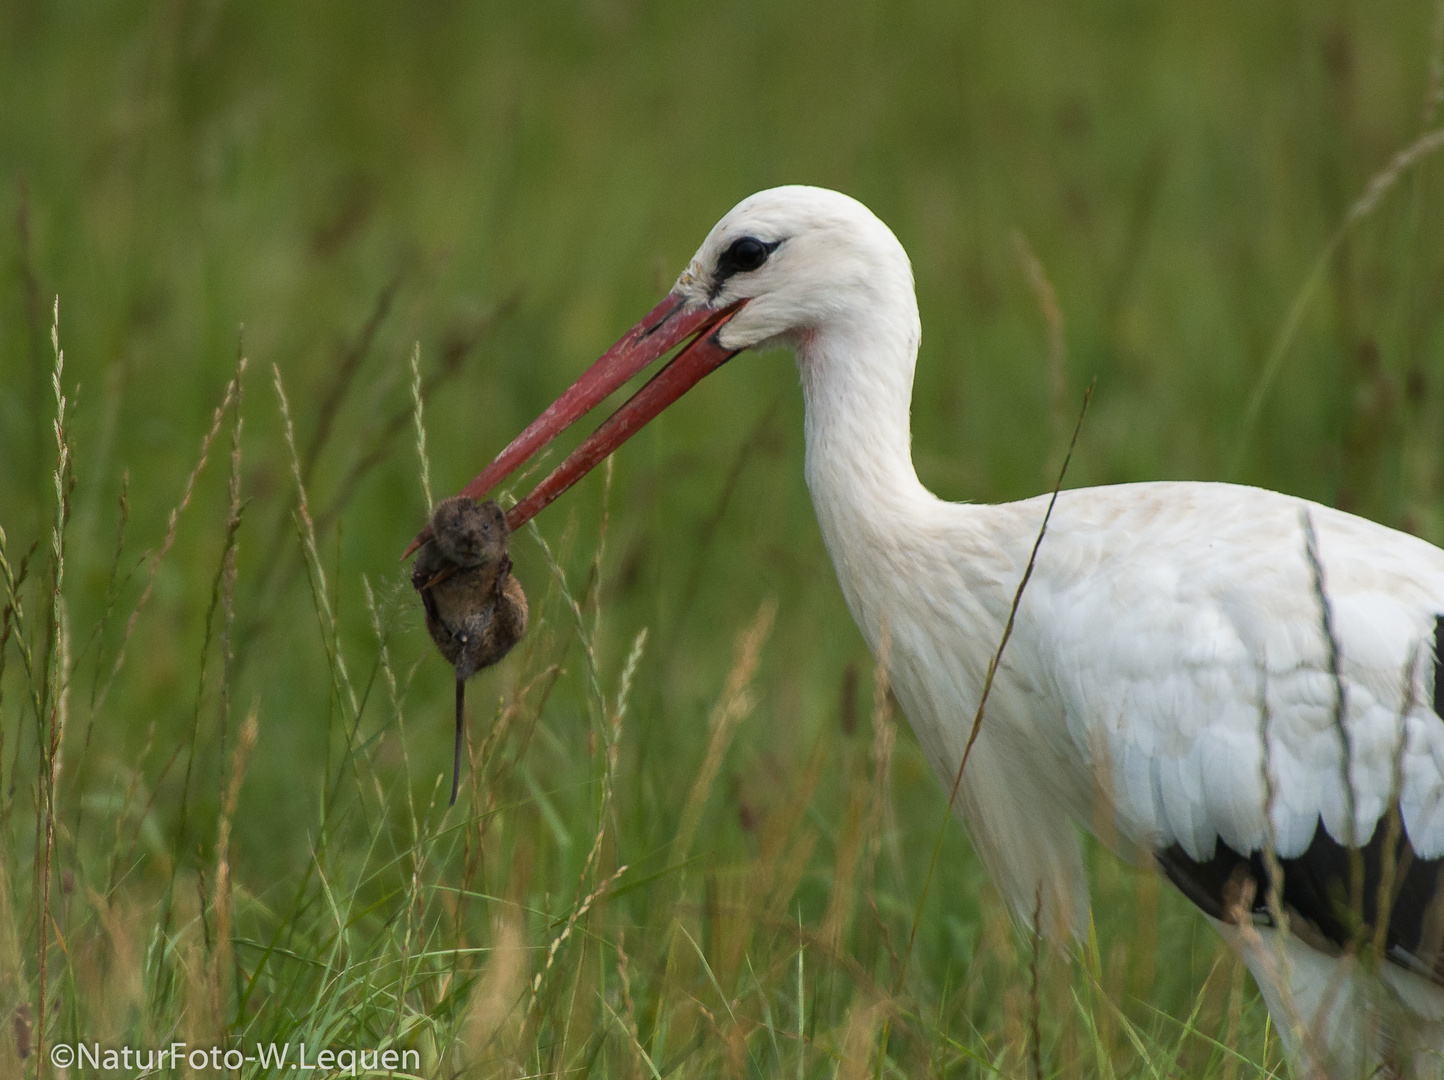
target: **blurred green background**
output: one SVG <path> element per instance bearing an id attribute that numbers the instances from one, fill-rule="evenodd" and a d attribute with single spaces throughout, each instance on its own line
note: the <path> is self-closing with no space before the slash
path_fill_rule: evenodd
<path id="1" fill-rule="evenodd" d="M 288 3 L 197 0 L 146 5 L 0 3 L 0 517 L 17 560 L 53 515 L 51 302 L 58 294 L 75 466 L 67 597 L 78 642 L 106 610 L 123 474 L 130 477 L 122 575 L 159 543 L 243 342 L 246 400 L 232 726 L 254 701 L 262 723 L 236 826 L 238 873 L 260 884 L 306 862 L 334 731 L 331 683 L 291 516 L 295 499 L 271 382 L 274 363 L 286 382 L 345 645 L 362 684 L 375 677 L 362 573 L 394 622 L 397 666 L 418 665 L 408 704 L 410 750 L 426 786 L 450 764 L 450 673 L 428 644 L 397 556 L 426 515 L 411 435 L 408 354 L 420 342 L 433 487 L 455 491 L 667 288 L 718 216 L 751 191 L 782 183 L 823 184 L 856 195 L 892 227 L 912 257 L 925 329 L 914 402 L 914 451 L 922 480 L 946 498 L 1003 501 L 1048 489 L 1085 385 L 1099 381 L 1068 485 L 1174 478 L 1243 480 L 1339 505 L 1437 541 L 1444 384 L 1444 167 L 1431 158 L 1410 171 L 1326 254 L 1366 182 L 1439 117 L 1434 2 L 864 3 Z M 703 752 L 706 714 L 731 663 L 731 640 L 768 596 L 781 604 L 762 669 L 760 705 L 731 750 L 703 844 L 744 844 L 752 809 L 779 800 L 815 740 L 839 729 L 849 668 L 870 670 L 823 551 L 801 476 L 801 401 L 789 356 L 740 356 L 617 454 L 602 582 L 602 669 L 614 673 L 639 627 L 650 628 L 620 780 L 633 860 L 658 856 Z M 109 789 L 133 768 L 157 789 L 148 812 L 172 827 L 180 776 L 159 766 L 198 723 L 199 799 L 214 807 L 221 764 L 214 671 L 197 692 L 209 598 L 226 536 L 224 435 L 184 517 L 105 713 L 72 721 L 70 754 L 87 738 L 85 790 Z M 530 758 L 543 786 L 588 753 L 584 678 L 574 649 Z M 604 483 L 598 474 L 538 519 L 580 583 L 597 548 Z M 944 802 L 908 736 L 895 764 L 900 830 L 926 848 Z M 1022 237 L 1056 289 L 1066 345 L 1062 387 L 1050 385 L 1047 327 L 1018 248 Z M 1289 310 L 1321 257 L 1323 269 L 1250 433 L 1244 415 Z M 35 751 L 12 662 L 1 719 L 15 761 Z M 471 683 L 477 731 L 512 676 L 506 666 Z M 513 556 L 536 602 L 549 576 L 536 545 L 522 537 Z M 117 615 L 89 648 L 108 665 L 124 624 Z M 145 565 L 116 592 L 118 613 L 132 606 Z M 574 785 L 555 797 L 563 815 L 591 797 Z M 947 858 L 966 859 L 956 830 Z"/>

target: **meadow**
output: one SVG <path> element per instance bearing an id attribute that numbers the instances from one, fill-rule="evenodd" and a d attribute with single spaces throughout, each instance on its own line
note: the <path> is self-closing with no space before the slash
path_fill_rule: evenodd
<path id="1" fill-rule="evenodd" d="M 50 1065 L 53 1046 L 322 1049 L 414 1051 L 400 1077 L 1260 1077 L 1284 1074 L 1277 1039 L 1251 981 L 1198 914 L 1168 887 L 1091 846 L 1093 927 L 1066 956 L 1020 932 L 994 893 L 844 608 L 802 481 L 802 403 L 790 356 L 742 354 L 515 538 L 511 552 L 532 604 L 532 630 L 505 663 L 473 679 L 462 795 L 449 810 L 452 672 L 431 646 L 400 555 L 435 499 L 455 491 L 665 291 L 717 217 L 752 190 L 797 181 L 848 191 L 890 224 L 913 258 L 924 328 L 912 416 L 918 475 L 944 498 L 1002 502 L 1052 487 L 1086 386 L 1097 383 L 1065 485 L 1187 478 L 1242 481 L 1306 496 L 1444 543 L 1444 2 L 919 3 L 364 3 L 192 2 L 74 7 L 2 0 L 0 21 L 0 1077 L 110 1074 Z M 290 1075 L 257 1060 L 236 1075 Z"/>

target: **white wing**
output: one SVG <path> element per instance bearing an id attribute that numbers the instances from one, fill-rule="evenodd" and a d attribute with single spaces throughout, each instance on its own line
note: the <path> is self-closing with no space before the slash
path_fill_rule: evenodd
<path id="1" fill-rule="evenodd" d="M 1406 834 L 1419 858 L 1444 856 L 1444 723 L 1433 710 L 1434 634 L 1444 607 L 1444 552 L 1414 537 L 1303 500 L 1230 485 L 1166 484 L 1097 489 L 1060 501 L 1020 612 L 1020 662 L 1053 693 L 1078 762 L 1106 784 L 1120 835 L 1151 851 L 1177 843 L 1192 861 L 1209 861 L 1219 838 L 1237 853 L 1257 851 L 1266 844 L 1263 733 L 1266 729 L 1274 791 L 1271 818 L 1280 857 L 1300 856 L 1310 846 L 1320 820 L 1333 841 L 1366 843 L 1396 797 L 1401 803 Z M 1312 522 L 1340 661 L 1340 679 L 1334 679 L 1320 599 L 1306 550 L 1304 515 Z M 1345 744 L 1336 719 L 1339 691 L 1343 694 L 1351 785 L 1345 787 Z M 1351 798 L 1356 816 L 1351 837 L 1347 816 Z"/>

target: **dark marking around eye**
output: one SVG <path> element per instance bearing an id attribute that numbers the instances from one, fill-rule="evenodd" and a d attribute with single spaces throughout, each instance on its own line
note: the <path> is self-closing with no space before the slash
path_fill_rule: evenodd
<path id="1" fill-rule="evenodd" d="M 767 242 L 751 236 L 744 236 L 735 241 L 719 256 L 714 281 L 713 294 L 718 293 L 726 280 L 735 274 L 753 271 L 760 268 L 775 249 L 781 244 L 781 240 Z"/>

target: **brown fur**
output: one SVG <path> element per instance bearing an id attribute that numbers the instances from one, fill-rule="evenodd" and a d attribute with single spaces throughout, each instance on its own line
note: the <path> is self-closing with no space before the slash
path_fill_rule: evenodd
<path id="1" fill-rule="evenodd" d="M 508 550 L 509 532 L 504 513 L 493 500 L 478 504 L 462 495 L 438 502 L 431 521 L 432 538 L 419 550 L 411 577 L 413 587 L 421 594 L 428 630 L 441 653 L 456 669 L 456 742 L 451 802 L 456 801 L 464 720 L 464 683 L 472 674 L 501 660 L 527 631 L 528 601 L 519 581 L 512 574 Z"/>
<path id="2" fill-rule="evenodd" d="M 479 504 L 459 496 L 438 503 L 432 520 L 433 538 L 420 549 L 412 574 L 412 585 L 421 593 L 429 632 L 441 652 L 456 668 L 458 678 L 464 681 L 477 671 L 499 662 L 525 633 L 528 619 L 528 602 L 519 581 L 512 574 L 508 550 L 509 534 L 503 513 L 494 501 Z"/>

